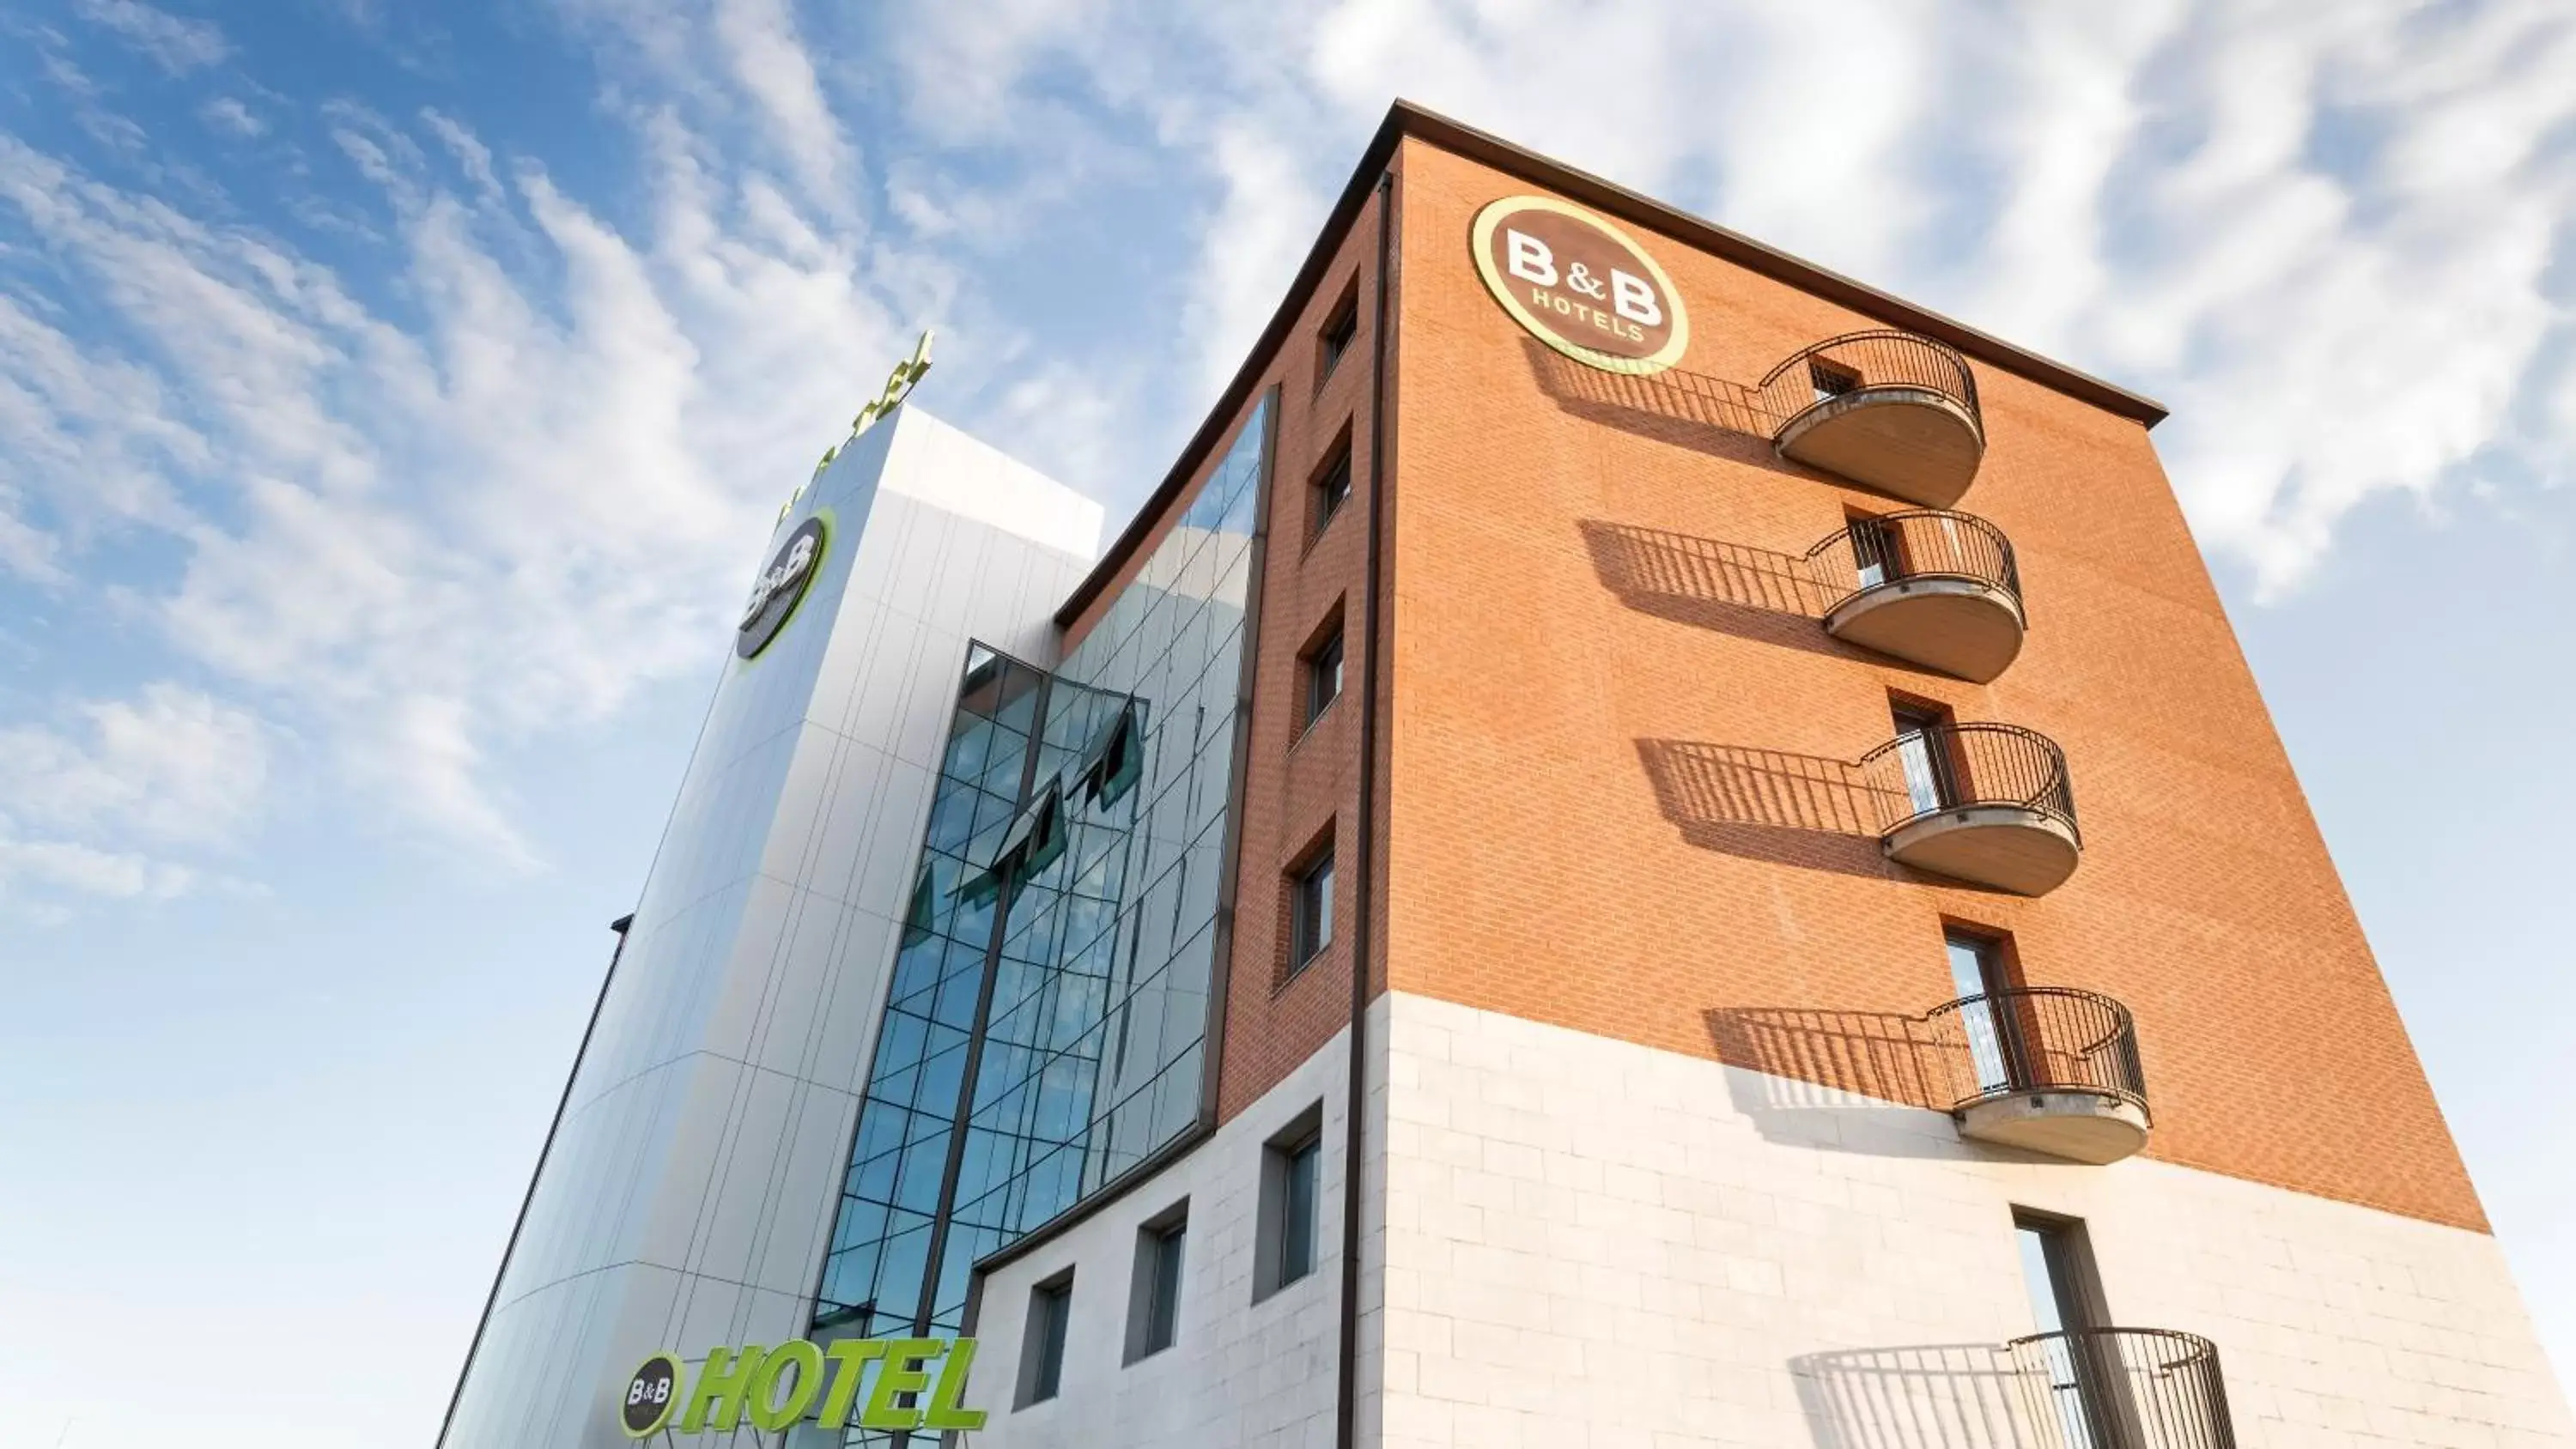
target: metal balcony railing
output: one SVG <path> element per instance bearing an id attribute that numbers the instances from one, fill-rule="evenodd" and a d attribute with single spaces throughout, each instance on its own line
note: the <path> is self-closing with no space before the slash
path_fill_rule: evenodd
<path id="1" fill-rule="evenodd" d="M 1867 753 L 1859 765 L 1884 814 L 1880 827 L 1883 836 L 1919 819 L 1949 810 L 1985 807 L 2016 807 L 2036 811 L 2060 822 L 2080 846 L 2073 795 L 2064 753 L 2054 742 L 2030 729 L 2002 723 L 1942 723 L 1911 731 Z"/>
<path id="2" fill-rule="evenodd" d="M 1947 344 L 1898 329 L 1872 329 L 1840 335 L 1803 348 L 1766 374 L 1754 389 L 1763 411 L 1776 421 L 1775 442 L 1809 411 L 1851 394 L 1880 390 L 1910 390 L 1934 392 L 1961 409 L 1982 439 L 1982 419 L 1974 377 L 1962 353 Z"/>
<path id="3" fill-rule="evenodd" d="M 2132 1014 L 2122 1003 L 2091 991 L 2057 986 L 2008 989 L 1949 1002 L 1926 1013 L 1933 1040 L 1947 1071 L 1954 1113 L 2000 1097 L 2035 1091 L 2079 1091 L 2117 1098 L 2147 1111 L 2146 1091 Z"/>
<path id="4" fill-rule="evenodd" d="M 2193 1334 L 2155 1329 L 2100 1328 L 2031 1335 L 2006 1345 L 2025 1393 L 2040 1443 L 2048 1449 L 2233 1449 L 2236 1443 L 2216 1346 Z"/>
<path id="5" fill-rule="evenodd" d="M 1827 601 L 1827 615 L 1868 591 L 1913 579 L 1950 578 L 1972 581 L 2010 595 L 2016 608 L 2023 608 L 2013 546 L 1997 525 L 1968 513 L 1920 508 L 1862 519 L 1812 546 L 1804 556 Z"/>

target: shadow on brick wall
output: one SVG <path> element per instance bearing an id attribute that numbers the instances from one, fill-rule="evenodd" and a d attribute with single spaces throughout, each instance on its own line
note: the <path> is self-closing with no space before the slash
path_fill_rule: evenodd
<path id="1" fill-rule="evenodd" d="M 1674 368 L 1647 377 L 1608 372 L 1574 361 L 1535 341 L 1524 339 L 1521 345 L 1539 389 L 1564 412 L 1579 419 L 1666 444 L 1803 477 L 1813 475 L 1779 458 L 1771 441 L 1780 419 L 1764 408 L 1753 390 L 1737 383 Z"/>
<path id="2" fill-rule="evenodd" d="M 1689 535 L 1589 519 L 1578 524 L 1599 579 L 1627 607 L 1652 616 L 1768 644 L 1843 657 L 1864 657 L 1864 652 L 1843 645 L 1825 632 L 1818 620 L 1830 599 L 1803 557 Z"/>
<path id="3" fill-rule="evenodd" d="M 2005 1349 L 1989 1344 L 1932 1344 L 1797 1355 L 1788 1361 L 1816 1449 L 2058 1449 L 2066 1441 L 2031 1422 L 2026 1388 Z"/>
<path id="4" fill-rule="evenodd" d="M 1854 762 L 1781 751 L 1690 741 L 1639 739 L 1635 743 L 1662 813 L 1692 846 L 1766 862 L 1871 877 L 1898 876 L 1879 848 L 1878 831 L 1896 805 L 1885 789 L 1874 789 Z"/>

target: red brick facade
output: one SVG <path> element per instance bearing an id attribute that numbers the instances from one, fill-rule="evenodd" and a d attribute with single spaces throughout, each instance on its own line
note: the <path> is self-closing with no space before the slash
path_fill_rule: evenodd
<path id="1" fill-rule="evenodd" d="M 1392 638 L 1381 686 L 1380 968 L 1394 988 L 1659 1048 L 1833 1081 L 1833 1071 L 1742 1058 L 1724 1023 L 1745 1011 L 1842 1012 L 1857 1021 L 1914 1016 L 1954 995 L 1942 950 L 1945 920 L 2011 932 L 2026 981 L 2106 992 L 2135 1011 L 2155 1118 L 2153 1158 L 2479 1230 L 2480 1209 L 2143 425 L 1996 345 L 1972 352 L 1988 444 L 1979 478 L 1958 506 L 2000 525 L 2016 548 L 2031 623 L 2022 656 L 1992 685 L 1971 685 L 1835 643 L 1814 620 L 1763 603 L 1760 559 L 1797 555 L 1844 524 L 1846 505 L 1883 513 L 1902 504 L 1777 459 L 1767 439 L 1692 422 L 1537 344 L 1486 293 L 1468 253 L 1470 219 L 1495 197 L 1549 189 L 1535 160 L 1510 174 L 1415 137 L 1400 144 L 1381 629 Z M 1282 403 L 1263 592 L 1220 1111 L 1247 1104 L 1348 1021 L 1348 930 L 1304 972 L 1285 978 L 1283 874 L 1328 826 L 1336 835 L 1338 919 L 1351 920 L 1357 784 L 1363 604 L 1377 201 L 1340 213 L 1325 266 L 1257 367 Z M 1891 693 L 2042 731 L 2067 751 L 2086 847 L 2073 879 L 2028 900 L 1909 875 L 1798 783 L 1889 739 Z M 1616 218 L 1669 271 L 1691 312 L 1688 371 L 1748 383 L 1807 343 L 1890 320 L 1690 244 L 1634 213 Z M 1348 621 L 1347 696 L 1300 738 L 1299 651 L 1335 608 Z M 1355 504 L 1310 539 L 1308 479 L 1349 431 Z M 1319 388 L 1314 335 L 1356 287 L 1359 339 Z M 1711 810 L 1748 793 L 1777 807 Z"/>

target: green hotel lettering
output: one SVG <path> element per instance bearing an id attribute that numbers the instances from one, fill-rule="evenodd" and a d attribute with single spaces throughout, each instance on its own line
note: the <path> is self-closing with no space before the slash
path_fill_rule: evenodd
<path id="1" fill-rule="evenodd" d="M 774 1346 L 715 1347 L 690 1381 L 673 1355 L 656 1353 L 635 1372 L 622 1398 L 622 1427 L 629 1438 L 644 1439 L 673 1426 L 681 1434 L 728 1433 L 745 1424 L 773 1433 L 810 1418 L 824 1428 L 937 1431 L 982 1429 L 987 1415 L 960 1404 L 977 1346 L 975 1339 L 852 1339 L 821 1346 L 801 1339 Z M 859 1394 L 871 1364 L 878 1366 L 863 1400 Z"/>

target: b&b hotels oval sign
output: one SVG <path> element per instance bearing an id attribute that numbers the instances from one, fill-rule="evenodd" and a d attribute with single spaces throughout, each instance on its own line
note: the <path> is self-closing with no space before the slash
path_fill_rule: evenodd
<path id="1" fill-rule="evenodd" d="M 1653 374 L 1673 365 L 1688 346 L 1688 322 L 1679 294 L 1661 267 L 1627 234 L 1595 215 L 1551 197 L 1520 195 L 1491 202 L 1475 217 L 1471 239 L 1476 268 L 1499 303 L 1526 329 L 1552 349 L 1595 368 L 1633 375 Z"/>

